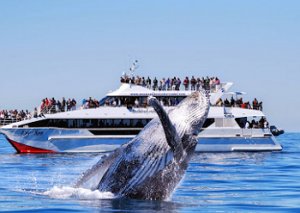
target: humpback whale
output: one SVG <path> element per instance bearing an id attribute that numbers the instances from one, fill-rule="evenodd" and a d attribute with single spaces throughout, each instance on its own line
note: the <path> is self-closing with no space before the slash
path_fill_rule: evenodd
<path id="1" fill-rule="evenodd" d="M 182 101 L 167 113 L 155 97 L 147 97 L 147 104 L 152 106 L 158 115 L 158 117 L 154 119 L 131 141 L 123 145 L 108 155 L 103 157 L 93 166 L 82 174 L 72 187 L 81 187 L 87 181 L 97 175 L 97 184 L 95 188 L 103 192 L 111 192 L 118 197 L 137 199 L 154 200 L 169 200 L 173 192 L 186 173 L 189 163 L 198 141 L 198 135 L 208 115 L 210 105 L 208 93 L 202 89 L 193 93 Z"/>

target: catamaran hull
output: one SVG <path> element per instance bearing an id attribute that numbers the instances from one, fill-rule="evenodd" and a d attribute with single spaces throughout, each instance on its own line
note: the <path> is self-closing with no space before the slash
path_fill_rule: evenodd
<path id="1" fill-rule="evenodd" d="M 12 128 L 3 129 L 2 127 L 1 132 L 18 153 L 61 153 L 84 152 L 110 152 L 132 139 L 136 135 L 93 135 L 87 130 L 76 130 L 48 129 Z M 264 134 L 251 137 L 238 134 L 233 135 L 223 130 L 223 135 L 207 135 L 208 130 L 200 133 L 198 142 L 195 152 L 220 152 L 243 151 L 279 151 L 283 149 L 272 134 Z"/>

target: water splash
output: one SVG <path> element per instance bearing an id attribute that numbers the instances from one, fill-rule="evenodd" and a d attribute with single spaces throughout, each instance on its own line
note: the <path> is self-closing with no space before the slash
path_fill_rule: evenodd
<path id="1" fill-rule="evenodd" d="M 46 196 L 47 196 L 51 198 L 59 199 L 63 199 L 74 198 L 82 200 L 91 200 L 106 199 L 110 199 L 117 198 L 110 192 L 101 192 L 98 190 L 93 190 L 82 188 L 76 188 L 64 186 L 60 188 L 61 187 L 54 186 L 53 188 L 49 190 L 42 193 L 40 194 Z"/>

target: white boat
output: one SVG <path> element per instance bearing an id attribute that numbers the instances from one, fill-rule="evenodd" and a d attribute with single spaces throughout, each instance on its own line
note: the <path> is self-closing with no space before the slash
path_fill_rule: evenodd
<path id="1" fill-rule="evenodd" d="M 181 100 L 193 91 L 158 91 L 154 91 L 141 86 L 123 83 L 118 90 L 110 93 L 103 99 L 100 107 L 91 109 L 86 109 L 50 114 L 45 114 L 44 116 L 21 121 L 7 125 L 1 127 L 0 131 L 19 153 L 56 152 L 60 153 L 77 152 L 104 152 L 111 151 L 135 137 L 150 120 L 157 116 L 152 107 L 131 107 L 132 100 L 138 98 L 141 104 L 143 99 L 150 95 L 157 97 L 159 100 L 168 98 Z M 199 140 L 195 151 L 202 152 L 245 151 L 280 151 L 282 148 L 276 140 L 268 128 L 259 128 L 245 129 L 241 124 L 253 118 L 258 118 L 266 116 L 262 111 L 237 107 L 223 107 L 212 106 L 207 119 L 199 135 Z M 219 98 L 226 94 L 227 91 L 234 83 L 223 83 L 210 90 L 210 96 L 211 104 L 214 105 Z M 105 105 L 105 100 L 111 102 L 111 98 L 119 98 L 123 100 L 130 98 L 132 99 L 127 106 L 114 107 Z M 168 110 L 177 106 L 164 106 Z"/>
<path id="2" fill-rule="evenodd" d="M 106 152 L 111 151 L 134 138 L 150 120 L 157 116 L 153 109 L 147 106 L 141 107 L 134 107 L 134 100 L 138 98 L 140 105 L 150 95 L 154 96 L 162 102 L 171 99 L 174 104 L 176 98 L 179 102 L 193 91 L 187 90 L 182 91 L 176 90 L 154 90 L 141 86 L 127 83 L 123 83 L 116 91 L 108 93 L 107 96 L 100 101 L 100 107 L 95 108 L 70 111 L 51 114 L 45 114 L 40 117 L 21 121 L 2 126 L 0 131 L 15 149 L 19 153 L 49 153 L 53 152 L 58 153 L 81 152 Z M 199 152 L 251 151 L 279 151 L 283 149 L 276 140 L 268 128 L 257 128 L 245 129 L 244 124 L 253 118 L 265 117 L 262 111 L 249 108 L 232 107 L 224 106 L 220 107 L 216 106 L 212 106 L 207 119 L 199 135 L 199 140 L 195 150 Z M 227 93 L 228 89 L 234 84 L 229 82 L 213 85 L 209 89 L 211 105 L 215 105 L 222 96 L 226 94 L 245 94 L 243 93 Z M 122 104 L 119 106 L 111 106 L 112 99 L 120 99 Z M 136 61 L 131 69 L 131 77 L 137 66 Z M 164 106 L 167 111 L 177 106 Z"/>

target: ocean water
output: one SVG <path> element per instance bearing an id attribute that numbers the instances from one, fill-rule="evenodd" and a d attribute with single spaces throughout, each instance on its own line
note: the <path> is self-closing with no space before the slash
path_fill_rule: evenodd
<path id="1" fill-rule="evenodd" d="M 256 152 L 218 153 L 195 153 L 184 179 L 174 192 L 172 199 L 168 201 L 148 201 L 116 198 L 110 193 L 102 193 L 85 189 L 75 189 L 70 187 L 80 174 L 96 162 L 102 154 L 93 153 L 75 154 L 17 154 L 4 137 L 0 135 L 0 211 L 27 212 L 159 212 L 300 212 L 300 133 L 286 133 L 276 138 L 283 147 L 282 152 Z"/>

